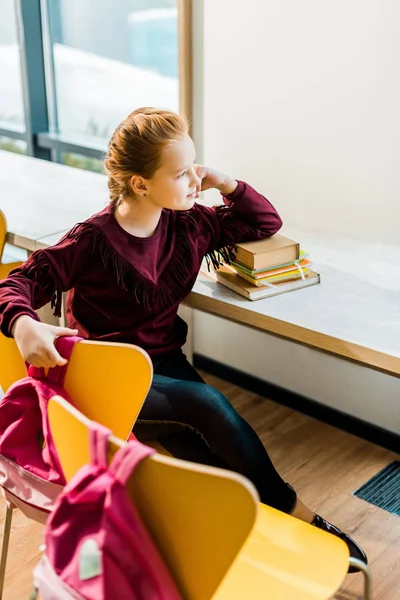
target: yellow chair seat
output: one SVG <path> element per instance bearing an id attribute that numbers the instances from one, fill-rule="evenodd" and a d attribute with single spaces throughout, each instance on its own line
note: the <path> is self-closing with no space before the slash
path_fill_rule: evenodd
<path id="1" fill-rule="evenodd" d="M 264 600 L 268 598 L 275 600 L 320 600 L 330 598 L 339 587 L 348 568 L 349 554 L 347 546 L 342 540 L 272 508 L 260 503 L 260 508 L 254 529 L 214 596 L 212 600 Z"/>

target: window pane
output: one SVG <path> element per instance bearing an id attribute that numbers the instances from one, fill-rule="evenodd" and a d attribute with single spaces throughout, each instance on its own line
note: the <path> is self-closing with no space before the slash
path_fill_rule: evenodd
<path id="1" fill-rule="evenodd" d="M 104 173 L 103 161 L 93 158 L 84 156 L 79 154 L 71 153 L 61 153 L 61 162 L 62 164 L 96 172 L 99 173 Z"/>
<path id="2" fill-rule="evenodd" d="M 11 123 L 24 126 L 24 115 L 19 50 L 17 32 L 17 25 L 14 0 L 1 0 L 0 7 L 0 117 L 0 121 Z"/>
<path id="3" fill-rule="evenodd" d="M 8 138 L 9 137 L 0 136 L 0 150 L 5 150 L 21 154 L 27 154 L 27 145 L 25 141 Z"/>
<path id="4" fill-rule="evenodd" d="M 120 121 L 136 108 L 144 105 L 157 106 L 178 110 L 178 37 L 177 0 L 120 0 L 113 2 L 104 0 L 52 0 L 47 2 L 48 22 L 50 32 L 53 67 L 55 86 L 57 123 L 52 123 L 53 129 L 61 133 L 93 137 L 106 141 Z"/>

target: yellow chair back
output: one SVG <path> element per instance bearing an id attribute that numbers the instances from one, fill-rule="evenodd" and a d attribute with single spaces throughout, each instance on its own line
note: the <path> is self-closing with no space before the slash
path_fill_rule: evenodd
<path id="1" fill-rule="evenodd" d="M 254 525 L 257 513 L 257 492 L 245 478 L 231 472 L 195 464 L 165 456 L 154 454 L 137 468 L 128 484 L 128 490 L 138 511 L 177 583 L 185 600 L 207 600 L 211 598 Z M 73 476 L 81 466 L 89 462 L 89 420 L 57 395 L 49 402 L 49 419 L 53 438 L 67 481 Z M 112 437 L 110 441 L 110 457 L 123 442 Z"/>
<path id="2" fill-rule="evenodd" d="M 137 346 L 118 343 L 107 343 L 92 341 L 83 341 L 74 347 L 67 373 L 64 386 L 79 410 L 90 419 L 105 425 L 119 438 L 126 439 L 131 431 L 150 388 L 153 375 L 152 363 L 147 353 Z"/>
<path id="3" fill-rule="evenodd" d="M 4 335 L 0 333 L 0 386 L 4 392 L 16 381 L 26 376 L 26 370 L 23 359 L 19 351 L 14 339 L 5 337 Z"/>
<path id="4" fill-rule="evenodd" d="M 117 343 L 107 343 L 85 340 L 75 346 L 70 359 L 64 386 L 79 410 L 89 418 L 107 426 L 121 439 L 127 438 L 136 420 L 151 384 L 153 371 L 151 361 L 147 353 L 137 346 Z M 0 384 L 4 392 L 15 381 L 26 376 L 25 365 L 14 340 L 0 334 Z"/>
<path id="5" fill-rule="evenodd" d="M 23 361 L 21 357 L 14 341 L 4 337 L 0 333 L 0 386 L 5 392 L 11 384 L 18 379 L 24 376 L 26 372 Z M 2 264 L 1 261 L 6 240 L 7 230 L 7 222 L 4 214 L 0 209 L 0 280 L 4 279 L 12 269 L 16 268 L 22 264 L 22 262 L 18 262 Z"/>
<path id="6" fill-rule="evenodd" d="M 1 261 L 3 255 L 4 247 L 6 242 L 7 228 L 7 222 L 4 214 L 0 209 L 0 280 L 4 279 L 9 273 L 13 269 L 18 267 L 23 263 L 20 261 L 6 264 L 2 264 Z"/>
<path id="7" fill-rule="evenodd" d="M 6 218 L 3 212 L 0 209 L 0 263 L 2 256 L 6 240 L 7 230 L 7 223 Z"/>

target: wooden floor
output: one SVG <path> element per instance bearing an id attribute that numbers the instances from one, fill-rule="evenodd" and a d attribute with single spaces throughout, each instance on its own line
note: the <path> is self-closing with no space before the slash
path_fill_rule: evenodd
<path id="1" fill-rule="evenodd" d="M 331 427 L 213 377 L 205 376 L 208 382 L 224 392 L 239 411 L 256 429 L 266 446 L 277 468 L 284 478 L 294 486 L 303 501 L 326 518 L 352 535 L 365 548 L 371 564 L 374 579 L 373 600 L 400 600 L 400 518 L 375 507 L 353 496 L 352 492 L 390 462 L 399 458 L 399 456 Z M 42 542 L 42 526 L 27 520 L 17 511 L 14 518 L 3 600 L 28 600 L 31 589 L 32 570 L 39 555 L 38 547 Z M 335 596 L 336 600 L 362 600 L 362 575 L 356 574 L 347 576 L 340 591 Z"/>

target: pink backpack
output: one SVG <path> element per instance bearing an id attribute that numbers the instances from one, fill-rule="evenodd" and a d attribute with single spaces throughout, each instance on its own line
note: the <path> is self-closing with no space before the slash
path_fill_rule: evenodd
<path id="1" fill-rule="evenodd" d="M 35 571 L 35 586 L 42 600 L 182 600 L 180 595 L 167 569 L 126 490 L 126 483 L 139 463 L 156 451 L 136 441 L 130 441 L 117 451 L 109 466 L 107 459 L 108 440 L 110 431 L 92 421 L 90 432 L 91 463 L 82 467 L 64 488 L 47 523 L 45 535 L 46 551 Z"/>
<path id="2" fill-rule="evenodd" d="M 73 404 L 63 387 L 68 364 L 63 367 L 50 368 L 47 377 L 43 369 L 28 366 L 28 376 L 14 383 L 7 391 L 0 403 L 0 483 L 5 497 L 13 507 L 18 507 L 29 517 L 44 523 L 53 508 L 55 500 L 64 487 L 65 482 L 50 432 L 47 411 L 48 400 L 57 393 Z M 56 342 L 57 349 L 62 356 L 69 360 L 75 343 L 82 339 L 75 337 L 59 337 Z"/>

